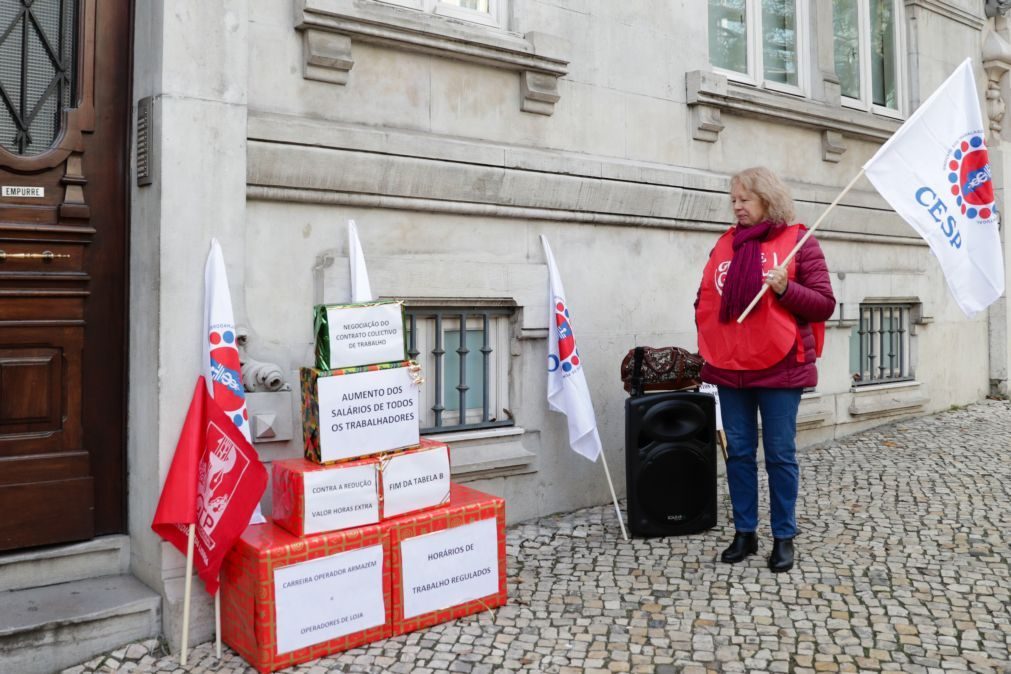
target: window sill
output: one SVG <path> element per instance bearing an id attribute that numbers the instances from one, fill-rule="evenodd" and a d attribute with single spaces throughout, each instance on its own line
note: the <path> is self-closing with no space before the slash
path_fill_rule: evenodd
<path id="1" fill-rule="evenodd" d="M 295 27 L 303 33 L 303 78 L 345 85 L 353 66 L 352 43 L 356 41 L 386 45 L 405 51 L 426 53 L 518 72 L 520 76 L 521 110 L 550 116 L 559 97 L 557 80 L 568 73 L 568 45 L 560 38 L 537 32 L 521 35 L 492 27 L 367 0 L 297 0 Z"/>
<path id="2" fill-rule="evenodd" d="M 729 80 L 724 74 L 699 70 L 686 73 L 687 102 L 691 111 L 692 134 L 697 141 L 716 142 L 723 127 L 720 114 L 724 111 L 742 116 L 769 119 L 794 126 L 814 129 L 822 132 L 823 160 L 837 163 L 846 149 L 843 136 L 880 142 L 885 141 L 900 127 L 902 120 L 831 105 L 793 95 L 769 91 Z"/>
<path id="3" fill-rule="evenodd" d="M 524 448 L 522 441 L 526 429 L 514 426 L 509 427 L 463 432 L 426 435 L 427 438 L 450 444 L 451 470 L 453 479 L 459 482 L 464 482 L 536 472 L 535 460 L 537 456 Z"/>
<path id="4" fill-rule="evenodd" d="M 914 381 L 889 384 L 879 384 L 851 388 L 852 397 L 848 410 L 849 414 L 860 419 L 871 419 L 920 410 L 929 402 L 929 398 L 924 393 L 922 384 Z"/>

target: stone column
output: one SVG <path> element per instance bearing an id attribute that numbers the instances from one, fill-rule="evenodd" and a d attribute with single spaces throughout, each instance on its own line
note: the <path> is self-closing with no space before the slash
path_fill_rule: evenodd
<path id="1" fill-rule="evenodd" d="M 1003 144 L 1007 133 L 1005 120 L 1006 104 L 1008 97 L 1008 73 L 1011 69 L 1011 47 L 1008 20 L 999 15 L 994 21 L 994 25 L 985 38 L 982 51 L 983 65 L 987 78 L 984 100 L 985 122 L 988 126 L 987 141 L 994 188 L 1001 217 L 1001 235 L 1005 264 L 1005 288 L 1011 286 L 1008 275 L 1009 245 L 1006 228 L 1007 180 L 1011 173 L 1011 155 Z M 1008 375 L 1011 358 L 1011 346 L 1008 341 L 1011 331 L 1006 293 L 988 309 L 988 332 L 990 357 L 989 374 L 991 394 L 1008 396 Z"/>
<path id="2" fill-rule="evenodd" d="M 131 324 L 129 458 L 130 525 L 133 573 L 163 594 L 163 630 L 171 648 L 178 648 L 181 632 L 184 557 L 149 531 L 150 524 L 201 365 L 203 270 L 211 236 L 220 239 L 228 268 L 237 322 L 244 314 L 242 286 L 244 250 L 248 44 L 248 5 L 242 0 L 174 0 L 170 3 L 137 3 L 135 98 L 152 97 L 152 185 L 133 188 L 131 267 Z M 199 581 L 194 582 L 190 643 L 195 644 L 213 637 L 213 604 Z"/>

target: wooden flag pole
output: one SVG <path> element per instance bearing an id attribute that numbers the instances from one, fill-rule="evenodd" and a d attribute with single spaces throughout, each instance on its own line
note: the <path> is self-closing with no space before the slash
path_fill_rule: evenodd
<path id="1" fill-rule="evenodd" d="M 222 657 L 221 619 L 221 601 L 220 578 L 219 576 L 219 588 L 215 595 L 215 620 L 216 642 L 216 656 L 219 661 Z"/>
<path id="2" fill-rule="evenodd" d="M 600 456 L 603 466 L 617 516 L 624 540 L 628 541 L 629 539 L 621 512 L 619 506 L 612 480 L 610 475 L 605 456 L 603 451 L 601 451 Z"/>
<path id="3" fill-rule="evenodd" d="M 195 524 L 191 523 L 188 527 L 187 552 L 186 561 L 183 617 L 181 647 L 180 665 L 185 667 L 187 663 L 188 651 L 188 640 L 192 578 L 195 528 Z"/>
<path id="4" fill-rule="evenodd" d="M 826 216 L 839 202 L 842 198 L 855 184 L 864 174 L 864 170 L 862 168 L 858 173 L 825 210 L 814 224 L 810 227 L 806 233 L 798 242 L 788 255 L 780 264 L 780 266 L 785 266 L 789 263 L 804 244 L 819 226 Z M 737 319 L 738 324 L 742 323 L 764 295 L 769 290 L 770 286 L 763 283 L 762 288 L 748 306 Z"/>

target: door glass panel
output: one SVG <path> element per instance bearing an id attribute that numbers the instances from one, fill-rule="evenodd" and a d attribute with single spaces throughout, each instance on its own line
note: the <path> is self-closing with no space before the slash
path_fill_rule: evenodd
<path id="1" fill-rule="evenodd" d="M 78 0 L 3 0 L 0 4 L 0 145 L 14 154 L 25 156 L 41 154 L 50 148 L 59 137 L 65 109 L 74 105 L 75 95 Z"/>

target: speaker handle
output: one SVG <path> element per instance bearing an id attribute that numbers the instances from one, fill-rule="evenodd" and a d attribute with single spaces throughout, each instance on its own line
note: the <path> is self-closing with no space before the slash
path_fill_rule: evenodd
<path id="1" fill-rule="evenodd" d="M 634 397 L 642 396 L 644 393 L 643 386 L 642 367 L 645 347 L 637 346 L 634 348 L 632 373 L 631 380 L 631 395 Z"/>

